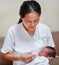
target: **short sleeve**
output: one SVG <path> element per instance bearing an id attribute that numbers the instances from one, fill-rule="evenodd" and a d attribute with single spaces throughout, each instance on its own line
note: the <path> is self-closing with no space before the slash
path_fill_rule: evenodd
<path id="1" fill-rule="evenodd" d="M 4 53 L 11 52 L 12 54 L 14 43 L 14 35 L 12 30 L 10 29 L 9 29 L 5 38 L 3 46 L 2 45 L 1 52 Z"/>
<path id="2" fill-rule="evenodd" d="M 55 45 L 52 35 L 50 28 L 49 28 L 47 32 L 47 42 L 48 46 L 55 47 Z"/>

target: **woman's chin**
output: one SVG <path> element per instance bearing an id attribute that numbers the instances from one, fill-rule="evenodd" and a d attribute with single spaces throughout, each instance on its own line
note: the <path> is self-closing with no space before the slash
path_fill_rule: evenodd
<path id="1" fill-rule="evenodd" d="M 28 30 L 32 32 L 36 30 L 34 29 L 30 29 L 31 30 Z"/>

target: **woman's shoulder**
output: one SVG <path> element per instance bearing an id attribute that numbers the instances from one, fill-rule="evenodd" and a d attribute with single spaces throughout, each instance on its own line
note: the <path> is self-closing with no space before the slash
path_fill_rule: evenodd
<path id="1" fill-rule="evenodd" d="M 13 29 L 19 28 L 21 24 L 15 24 L 10 27 L 8 28 L 12 30 Z"/>
<path id="2" fill-rule="evenodd" d="M 21 24 L 16 24 L 12 25 L 11 27 L 9 27 L 8 31 L 14 31 L 21 28 L 20 27 Z"/>
<path id="3" fill-rule="evenodd" d="M 49 28 L 49 26 L 43 23 L 42 23 L 37 24 L 41 27 Z"/>
<path id="4" fill-rule="evenodd" d="M 50 27 L 47 25 L 43 23 L 39 23 L 38 26 L 38 28 L 44 30 L 42 29 L 46 30 L 50 30 Z"/>

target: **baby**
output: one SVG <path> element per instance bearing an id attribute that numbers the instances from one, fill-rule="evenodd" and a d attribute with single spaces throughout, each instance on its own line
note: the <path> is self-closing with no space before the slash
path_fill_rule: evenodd
<path id="1" fill-rule="evenodd" d="M 49 58 L 51 58 L 51 57 L 55 58 L 56 54 L 56 52 L 54 48 L 49 46 L 47 46 L 43 48 L 38 54 L 34 60 L 27 64 L 25 65 L 49 65 Z"/>

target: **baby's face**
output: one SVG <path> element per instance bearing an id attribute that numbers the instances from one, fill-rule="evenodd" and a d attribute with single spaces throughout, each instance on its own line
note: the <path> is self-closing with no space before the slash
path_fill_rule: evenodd
<path id="1" fill-rule="evenodd" d="M 48 55 L 48 51 L 50 51 L 46 48 L 43 48 L 38 54 L 40 55 L 38 56 L 43 56 L 47 57 Z"/>

